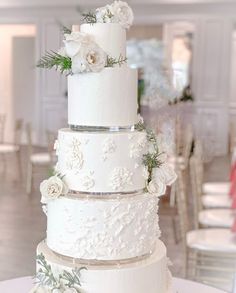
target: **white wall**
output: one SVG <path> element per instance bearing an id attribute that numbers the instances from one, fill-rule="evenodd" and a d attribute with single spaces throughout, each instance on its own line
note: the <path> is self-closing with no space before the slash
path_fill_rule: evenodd
<path id="1" fill-rule="evenodd" d="M 0 62 L 1 66 L 0 75 L 0 113 L 6 113 L 6 120 L 5 141 L 12 141 L 13 137 L 13 133 L 15 117 L 15 109 L 13 91 L 13 78 L 14 70 L 12 54 L 13 48 L 13 43 L 14 37 L 19 36 L 35 36 L 36 33 L 35 26 L 29 25 L 0 25 Z M 20 89 L 14 89 L 15 93 Z M 22 63 L 22 68 L 24 67 Z M 25 52 L 26 54 L 29 52 Z M 34 95 L 32 98 L 34 99 Z"/>
<path id="2" fill-rule="evenodd" d="M 35 103 L 35 70 L 36 72 L 35 63 L 35 37 L 29 36 L 18 36 L 13 38 L 12 47 L 12 94 L 14 109 L 14 119 L 23 119 L 25 123 L 30 122 L 31 124 L 34 119 Z"/>

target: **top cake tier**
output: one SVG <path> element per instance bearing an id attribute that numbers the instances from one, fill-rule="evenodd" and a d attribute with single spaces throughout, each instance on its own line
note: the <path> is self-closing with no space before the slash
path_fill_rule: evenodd
<path id="1" fill-rule="evenodd" d="M 126 29 L 122 28 L 120 24 L 116 23 L 97 23 L 93 24 L 82 24 L 80 27 L 80 31 L 83 33 L 93 36 L 94 40 L 109 56 L 114 58 L 118 58 L 119 56 L 126 57 Z"/>
<path id="2" fill-rule="evenodd" d="M 98 72 L 86 72 L 72 75 L 68 77 L 68 125 L 76 127 L 80 126 L 85 127 L 130 127 L 138 122 L 137 109 L 137 81 L 138 83 L 137 69 L 131 69 L 125 64 L 116 64 L 112 67 L 106 67 Z M 126 31 L 119 23 L 97 23 L 93 24 L 82 24 L 80 27 L 80 32 L 93 38 L 97 45 L 107 54 L 108 58 L 112 58 L 115 60 L 124 59 L 126 55 Z M 77 31 L 77 27 L 74 27 Z"/>

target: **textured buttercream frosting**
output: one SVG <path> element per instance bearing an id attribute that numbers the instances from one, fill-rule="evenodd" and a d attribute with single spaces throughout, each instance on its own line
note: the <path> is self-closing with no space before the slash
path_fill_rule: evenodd
<path id="1" fill-rule="evenodd" d="M 154 248 L 156 240 L 160 235 L 158 223 L 158 198 L 149 194 L 139 194 L 137 195 L 120 198 L 94 198 L 90 197 L 86 198 L 79 196 L 69 196 L 50 201 L 48 204 L 47 239 L 47 243 L 50 248 L 56 252 L 61 254 L 80 259 L 105 260 L 120 260 L 139 257 L 151 253 Z"/>

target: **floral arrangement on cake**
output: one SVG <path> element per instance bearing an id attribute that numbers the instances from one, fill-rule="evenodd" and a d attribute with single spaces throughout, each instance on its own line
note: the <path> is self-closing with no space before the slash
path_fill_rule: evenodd
<path id="1" fill-rule="evenodd" d="M 143 155 L 143 163 L 146 168 L 146 176 L 145 174 L 146 182 L 146 186 L 147 192 L 160 196 L 165 194 L 167 186 L 171 186 L 177 178 L 177 176 L 174 170 L 167 161 L 167 154 L 166 154 L 162 136 L 156 136 L 153 130 L 147 129 L 144 123 L 142 117 L 137 125 L 135 125 L 135 128 L 140 131 L 146 131 L 147 136 L 148 148 L 148 152 Z"/>
<path id="2" fill-rule="evenodd" d="M 72 31 L 66 28 L 63 28 L 64 32 L 64 39 L 63 41 L 64 45 L 58 52 L 52 51 L 48 52 L 38 61 L 37 67 L 49 69 L 54 68 L 62 73 L 71 74 L 75 74 L 89 72 L 99 72 L 106 67 L 113 67 L 116 65 L 120 66 L 128 60 L 121 55 L 116 57 L 110 56 L 97 44 L 92 36 L 78 31 Z M 96 23 L 117 23 L 125 28 L 129 28 L 133 21 L 133 12 L 126 2 L 116 1 L 110 5 L 109 5 L 96 9 L 95 13 L 91 13 L 83 14 L 85 22 L 93 24 Z"/>
<path id="3" fill-rule="evenodd" d="M 84 19 L 83 20 L 87 23 L 92 23 L 90 24 L 99 23 L 116 23 L 120 24 L 123 28 L 128 29 L 132 25 L 134 18 L 133 12 L 132 10 L 126 2 L 120 1 L 114 1 L 113 3 L 96 9 L 95 12 L 90 12 L 86 14 L 83 14 Z"/>
<path id="4" fill-rule="evenodd" d="M 52 270 L 51 265 L 47 263 L 45 257 L 42 253 L 37 256 L 36 260 L 40 268 L 37 273 L 36 277 L 37 285 L 32 289 L 30 293 L 52 293 L 50 292 L 57 293 L 81 293 L 81 283 L 80 281 L 81 271 L 87 269 L 86 267 L 76 268 L 71 270 L 71 272 L 64 270 L 58 277 L 53 274 Z"/>

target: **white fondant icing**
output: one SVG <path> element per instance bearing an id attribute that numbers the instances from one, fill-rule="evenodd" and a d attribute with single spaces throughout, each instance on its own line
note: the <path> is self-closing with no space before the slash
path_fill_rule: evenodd
<path id="1" fill-rule="evenodd" d="M 121 67 L 107 68 L 98 73 L 75 74 L 68 77 L 68 121 L 69 125 L 96 126 L 104 126 L 108 127 L 115 126 L 128 126 L 136 124 L 138 120 L 137 115 L 137 69 L 131 69 L 125 65 Z"/>
<path id="2" fill-rule="evenodd" d="M 140 194 L 118 199 L 97 199 L 93 198 L 88 199 L 79 197 L 61 197 L 60 199 L 48 202 L 47 244 L 53 250 L 61 254 L 76 258 L 84 259 L 115 260 L 133 258 L 147 254 L 152 251 L 156 240 L 160 235 L 158 223 L 158 217 L 157 213 L 158 207 L 158 198 L 149 194 Z"/>
<path id="3" fill-rule="evenodd" d="M 110 56 L 114 58 L 118 58 L 121 54 L 124 57 L 126 57 L 126 30 L 119 25 L 120 24 L 111 23 L 109 24 L 97 23 L 92 25 L 90 24 L 82 24 L 80 28 L 80 31 L 84 33 L 89 34 L 93 37 L 95 42 Z"/>
<path id="4" fill-rule="evenodd" d="M 58 158 L 57 171 L 64 176 L 63 179 L 71 190 L 84 192 L 88 191 L 93 192 L 129 192 L 143 189 L 145 186 L 145 179 L 143 175 L 142 154 L 146 153 L 146 145 L 144 144 L 138 146 L 140 156 L 130 156 L 130 152 L 131 144 L 138 144 L 139 141 L 143 141 L 146 136 L 145 132 L 132 131 L 133 139 L 129 140 L 130 131 L 116 132 L 84 132 L 72 131 L 68 129 L 59 130 L 57 154 Z"/>
<path id="5" fill-rule="evenodd" d="M 166 249 L 164 245 L 161 241 L 157 241 L 154 253 L 149 257 L 143 260 L 120 265 L 116 264 L 112 265 L 87 265 L 81 264 L 69 258 L 63 259 L 58 255 L 54 254 L 43 241 L 38 245 L 37 252 L 38 254 L 42 253 L 45 257 L 49 265 L 51 265 L 52 271 L 56 277 L 64 271 L 62 270 L 70 271 L 74 268 L 86 267 L 88 269 L 81 271 L 81 291 L 84 293 L 157 293 L 170 293 L 168 286 L 169 276 L 167 268 Z M 41 266 L 37 265 L 37 270 L 39 270 Z"/>

